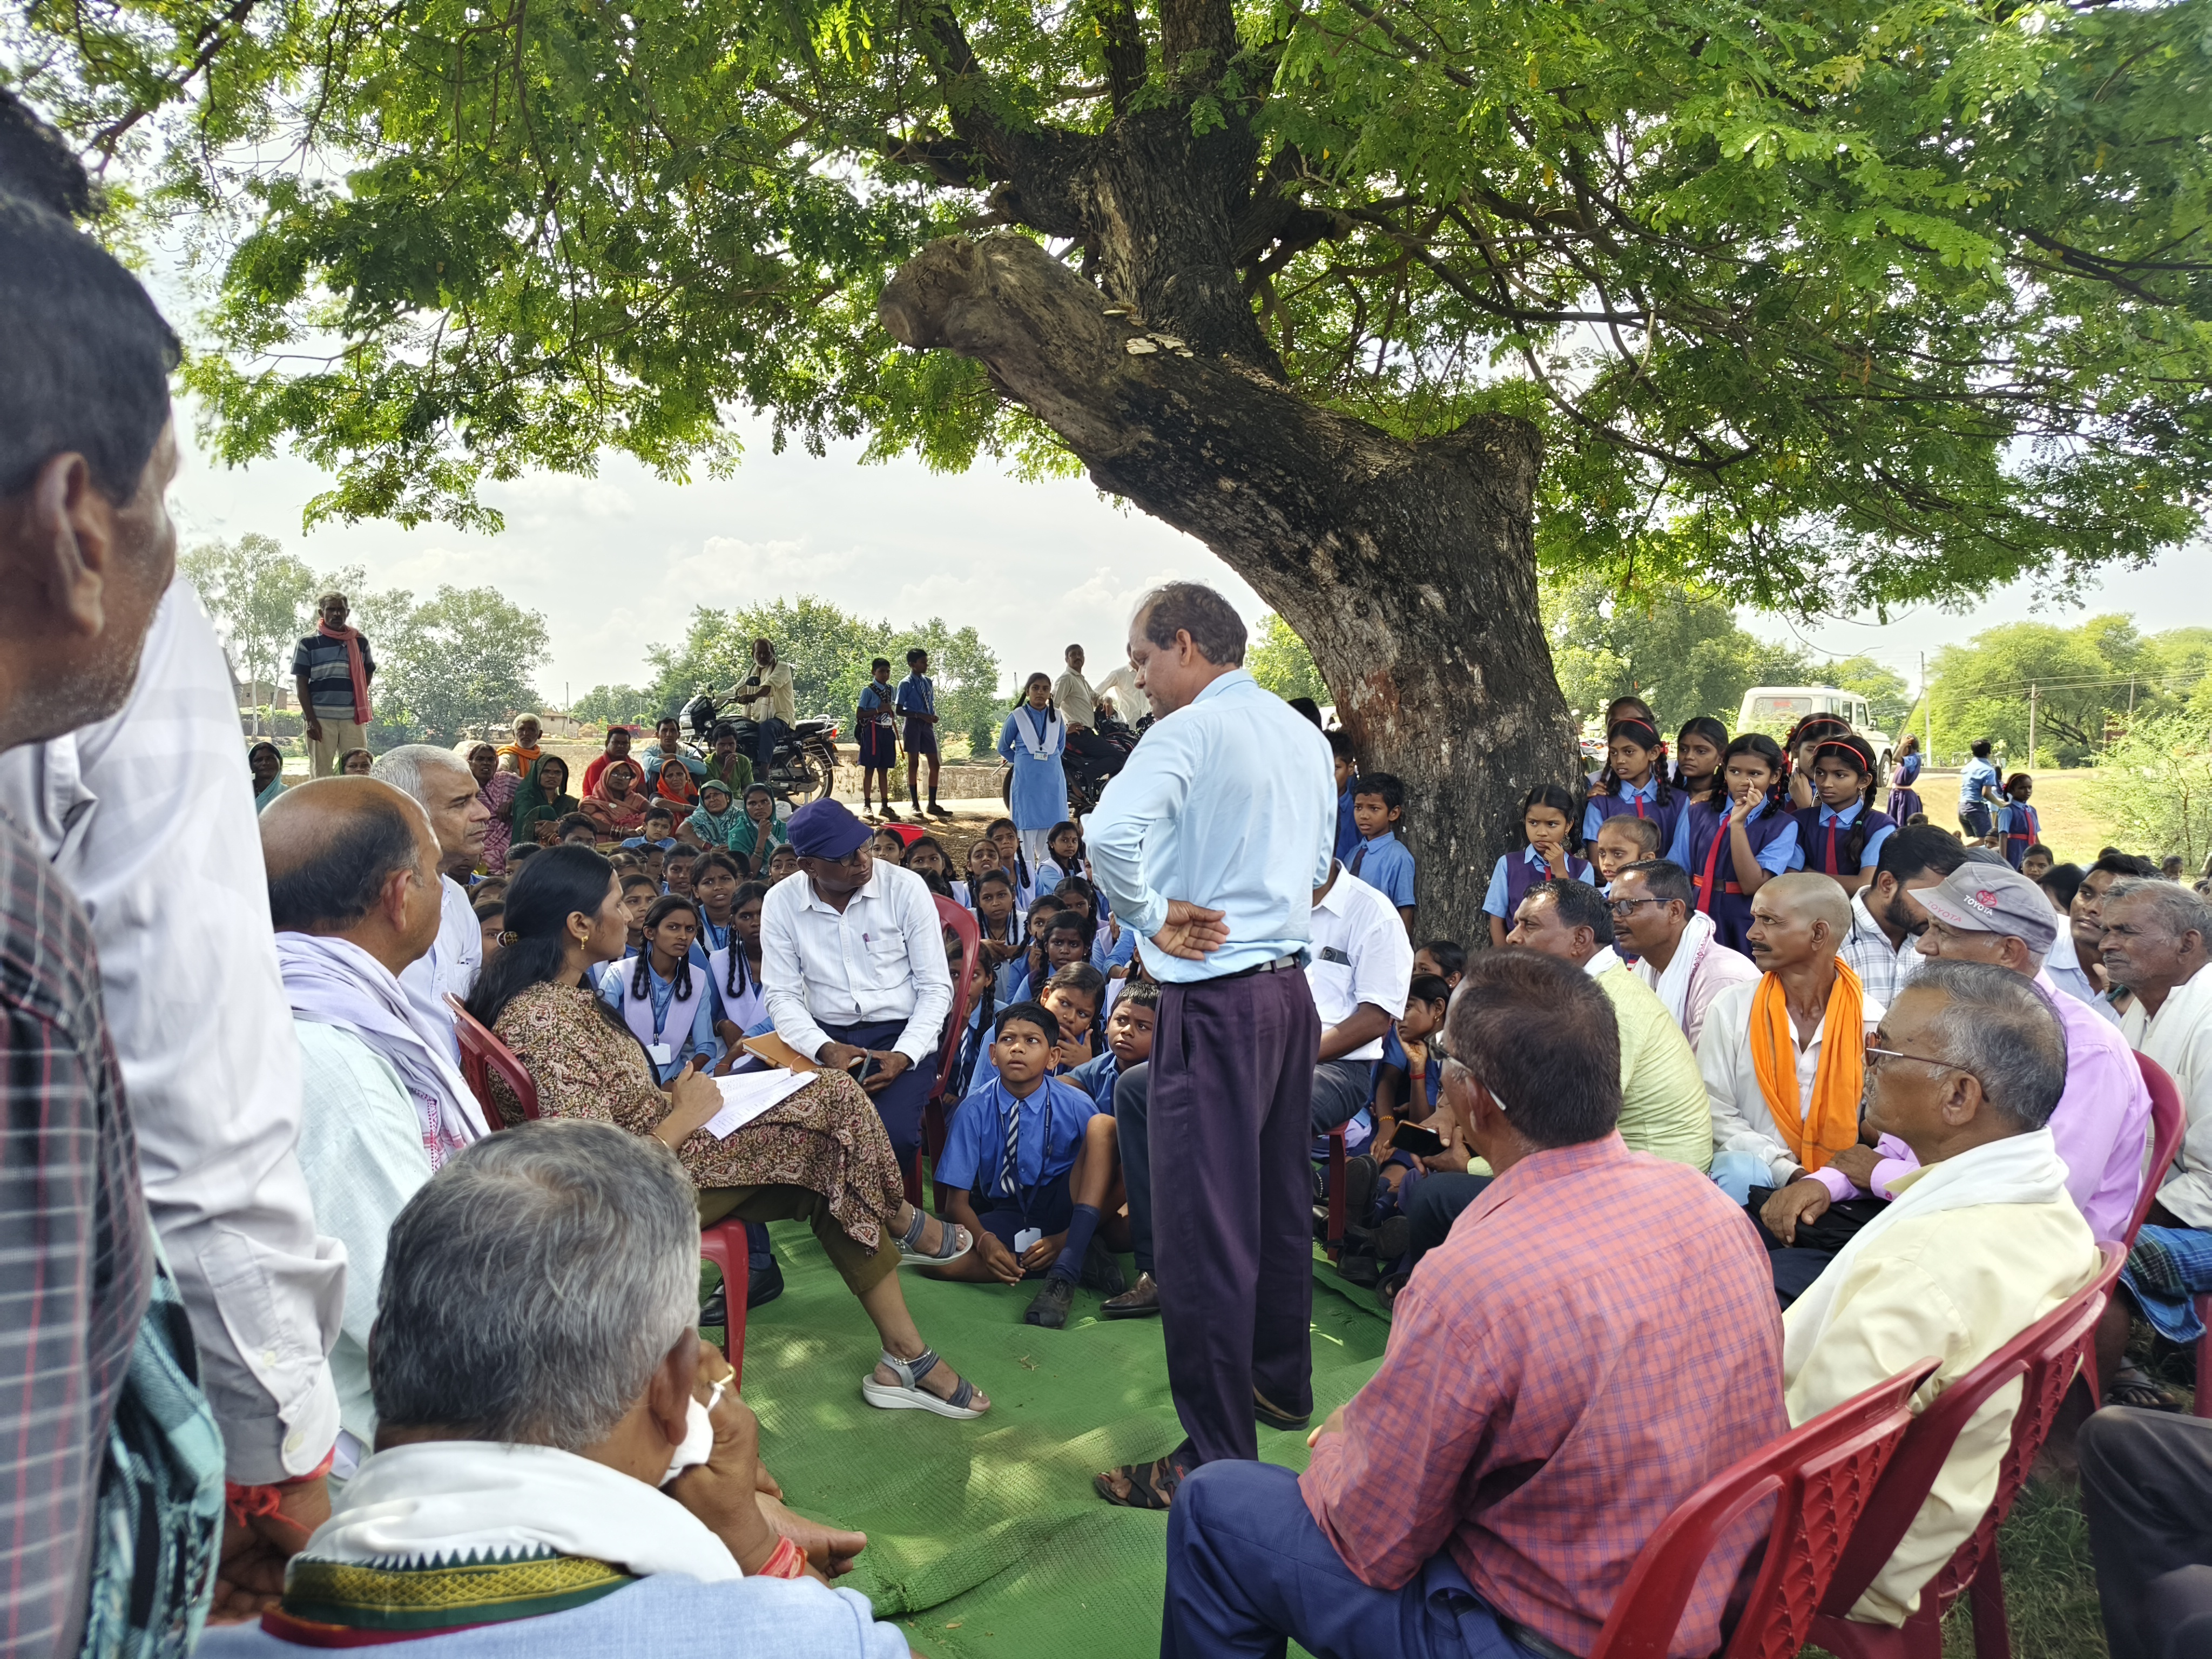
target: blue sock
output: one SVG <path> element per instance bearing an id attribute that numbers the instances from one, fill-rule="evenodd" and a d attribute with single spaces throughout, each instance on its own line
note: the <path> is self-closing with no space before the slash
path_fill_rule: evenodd
<path id="1" fill-rule="evenodd" d="M 1097 1206 L 1079 1204 L 1074 1206 L 1073 1218 L 1066 1231 L 1064 1249 L 1048 1273 L 1048 1277 L 1059 1276 L 1072 1281 L 1079 1281 L 1085 1257 L 1102 1217 Z"/>

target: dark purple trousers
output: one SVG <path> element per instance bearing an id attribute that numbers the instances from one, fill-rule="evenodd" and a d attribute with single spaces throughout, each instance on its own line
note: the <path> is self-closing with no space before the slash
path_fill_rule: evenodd
<path id="1" fill-rule="evenodd" d="M 1177 1413 L 1200 1462 L 1258 1456 L 1253 1390 L 1293 1415 L 1310 1411 L 1311 1215 L 1310 1096 L 1321 1026 L 1304 974 L 1294 969 L 1163 988 L 1151 1065 L 1149 1129 L 1156 1260 L 1169 1378 Z"/>

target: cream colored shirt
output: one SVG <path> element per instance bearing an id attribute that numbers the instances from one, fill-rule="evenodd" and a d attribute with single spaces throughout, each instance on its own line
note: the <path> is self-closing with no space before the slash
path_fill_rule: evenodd
<path id="1" fill-rule="evenodd" d="M 1066 669 L 1059 676 L 1054 685 L 1054 700 L 1064 719 L 1072 726 L 1093 726 L 1096 722 L 1096 695 L 1083 675 L 1072 669 Z"/>
<path id="2" fill-rule="evenodd" d="M 793 725 L 796 721 L 793 672 L 787 663 L 779 662 L 758 673 L 761 692 L 745 704 L 753 719 L 775 718 Z M 764 714 L 762 710 L 761 702 L 763 696 L 768 705 Z"/>
<path id="3" fill-rule="evenodd" d="M 2132 1000 L 2118 1022 L 2127 1044 L 2166 1069 L 2172 1079 L 2184 1103 L 2186 1127 L 2182 1149 L 2159 1188 L 2160 1202 L 2192 1228 L 2212 1228 L 2212 965 L 2207 965 L 2169 994 L 2155 1017 L 2147 1017 L 2141 999 Z"/>
<path id="4" fill-rule="evenodd" d="M 2088 1280 L 2100 1261 L 2089 1229 L 2069 1198 L 2052 1203 L 1980 1205 L 1898 1220 L 1844 1264 L 1847 1277 L 1836 1288 L 1830 1323 L 1796 1374 L 1784 1376 L 1790 1420 L 1796 1426 L 1928 1356 L 1940 1359 L 1939 1370 L 1914 1398 L 1914 1411 L 1923 1410 L 1939 1394 Z M 1897 1626 L 1917 1608 L 1920 1591 L 1969 1536 L 1993 1498 L 2021 1388 L 2016 1381 L 1995 1395 L 1970 1419 L 1911 1529 L 1850 1614 L 1854 1620 Z M 1902 1191 L 1923 1171 L 1894 1183 Z M 1785 1333 L 1799 1309 L 1784 1313 Z"/>
<path id="5" fill-rule="evenodd" d="M 1752 1003 L 1760 980 L 1731 987 L 1715 1000 L 1707 1013 L 1697 1047 L 1698 1061 L 1710 1100 L 1715 1152 L 1751 1152 L 1765 1159 L 1777 1189 L 1785 1184 L 1800 1163 L 1778 1125 L 1760 1089 L 1754 1066 L 1748 1031 Z M 1799 1120 L 1793 1128 L 1802 1128 L 1824 1045 L 1821 1029 L 1796 1054 Z M 1863 1030 L 1872 1033 L 1885 1011 L 1884 1005 L 1868 995 L 1863 998 Z"/>

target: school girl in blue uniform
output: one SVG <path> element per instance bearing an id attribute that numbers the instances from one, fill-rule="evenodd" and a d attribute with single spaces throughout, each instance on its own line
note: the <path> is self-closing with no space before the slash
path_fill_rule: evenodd
<path id="1" fill-rule="evenodd" d="M 1722 764 L 1723 794 L 1716 800 L 1696 803 L 1685 812 L 1667 856 L 1690 873 L 1697 890 L 1697 909 L 1711 916 L 1720 943 L 1741 951 L 1746 949 L 1751 895 L 1771 877 L 1799 866 L 1797 821 L 1786 805 L 1784 757 L 1775 740 L 1759 733 L 1745 733 L 1729 744 Z"/>
<path id="2" fill-rule="evenodd" d="M 1592 794 L 1583 814 L 1581 836 L 1585 847 L 1594 842 L 1603 823 L 1613 815 L 1632 813 L 1640 817 L 1656 817 L 1661 824 L 1662 847 L 1671 842 L 1682 817 L 1685 802 L 1670 790 L 1664 773 L 1665 750 L 1656 728 L 1649 720 L 1632 714 L 1613 722 L 1607 732 L 1608 766 L 1600 782 L 1607 777 L 1614 780 L 1610 789 Z"/>
<path id="3" fill-rule="evenodd" d="M 1809 773 L 1818 804 L 1797 811 L 1798 839 L 1805 868 L 1833 877 L 1850 894 L 1871 882 L 1882 847 L 1895 830 L 1895 823 L 1873 805 L 1876 789 L 1875 759 L 1869 744 L 1855 735 L 1823 738 L 1814 745 Z"/>
<path id="4" fill-rule="evenodd" d="M 1482 908 L 1488 916 L 1492 946 L 1502 948 L 1519 904 L 1532 886 L 1556 876 L 1588 882 L 1592 866 L 1579 855 L 1577 802 L 1569 791 L 1555 784 L 1533 787 L 1524 797 L 1516 813 L 1516 850 L 1500 856 L 1495 864 Z"/>
<path id="5" fill-rule="evenodd" d="M 2028 848 L 2040 842 L 2039 820 L 2034 808 L 2028 804 L 2033 786 L 2033 778 L 2024 771 L 2013 774 L 2005 783 L 2006 805 L 2000 809 L 1998 827 L 2003 837 L 2002 853 L 2008 863 L 2015 870 L 2021 869 Z"/>
<path id="6" fill-rule="evenodd" d="M 636 957 L 607 963 L 599 978 L 599 996 L 644 1047 L 659 1082 L 669 1083 L 698 1054 L 719 1060 L 723 1050 L 714 1024 L 717 1001 L 708 973 L 694 964 L 690 952 L 697 933 L 697 915 L 690 900 L 666 895 L 647 910 L 643 927 L 644 947 Z"/>

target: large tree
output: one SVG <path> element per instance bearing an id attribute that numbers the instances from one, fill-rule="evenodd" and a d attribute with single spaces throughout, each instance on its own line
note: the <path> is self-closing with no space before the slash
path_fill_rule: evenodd
<path id="1" fill-rule="evenodd" d="M 1471 919 L 1512 800 L 1530 779 L 1570 775 L 1571 736 L 1537 613 L 1536 558 L 1633 582 L 1691 575 L 1743 602 L 1796 610 L 1962 597 L 2031 569 L 2072 580 L 2105 561 L 2145 561 L 2197 527 L 2212 478 L 2212 264 L 2206 241 L 2207 0 L 2146 3 L 1759 0 L 35 0 L 15 39 L 30 88 L 94 151 L 155 161 L 148 203 L 196 210 L 220 279 L 211 354 L 192 369 L 226 454 L 250 458 L 288 441 L 337 474 L 316 513 L 484 520 L 475 484 L 625 447 L 672 476 L 733 459 L 720 411 L 735 402 L 774 410 L 779 441 L 858 434 L 954 467 L 989 449 L 1036 466 L 1062 463 L 1209 544 L 1307 641 L 1367 762 L 1402 774 L 1418 796 L 1424 907 Z"/>

